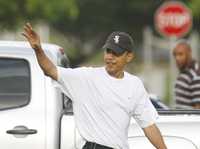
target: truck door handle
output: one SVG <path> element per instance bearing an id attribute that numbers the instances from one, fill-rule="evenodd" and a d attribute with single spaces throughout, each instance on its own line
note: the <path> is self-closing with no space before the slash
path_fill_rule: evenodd
<path id="1" fill-rule="evenodd" d="M 17 126 L 15 127 L 11 130 L 7 130 L 6 133 L 16 135 L 27 135 L 36 134 L 37 132 L 37 130 L 33 129 L 28 129 L 27 127 L 23 126 Z"/>

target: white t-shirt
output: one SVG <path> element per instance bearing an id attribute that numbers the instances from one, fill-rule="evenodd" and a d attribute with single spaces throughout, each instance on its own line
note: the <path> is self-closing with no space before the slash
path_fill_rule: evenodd
<path id="1" fill-rule="evenodd" d="M 154 123 L 158 115 L 155 109 L 151 103 L 147 94 L 140 79 L 137 77 L 125 72 L 123 79 L 118 79 L 110 76 L 107 72 L 104 67 L 95 68 L 89 67 L 90 68 L 83 67 L 74 69 L 57 67 L 58 73 L 58 81 L 60 85 L 61 83 L 61 88 L 66 95 L 71 98 L 73 102 L 73 106 L 75 121 L 80 134 L 84 139 L 88 141 L 93 142 L 118 149 L 128 149 L 128 128 L 130 121 L 131 116 L 133 116 L 139 125 L 143 128 L 148 126 Z"/>

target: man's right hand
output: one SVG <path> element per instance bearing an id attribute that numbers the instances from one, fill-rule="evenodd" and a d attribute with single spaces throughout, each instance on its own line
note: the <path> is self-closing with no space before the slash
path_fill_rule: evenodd
<path id="1" fill-rule="evenodd" d="M 56 66 L 52 63 L 50 59 L 46 56 L 44 51 L 43 51 L 41 46 L 40 39 L 39 35 L 33 30 L 31 25 L 29 24 L 31 23 L 26 23 L 26 25 L 24 27 L 24 32 L 22 34 L 28 41 L 33 49 L 35 50 L 36 56 L 39 64 L 43 71 L 46 75 L 51 77 L 52 79 L 56 80 L 58 79 L 57 70 Z"/>
<path id="2" fill-rule="evenodd" d="M 24 32 L 22 34 L 29 42 L 31 46 L 34 50 L 42 50 L 41 47 L 40 38 L 38 34 L 34 31 L 30 23 L 26 23 L 26 25 L 24 27 Z"/>

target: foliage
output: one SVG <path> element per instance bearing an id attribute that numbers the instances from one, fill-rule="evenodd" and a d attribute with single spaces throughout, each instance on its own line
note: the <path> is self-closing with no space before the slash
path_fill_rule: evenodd
<path id="1" fill-rule="evenodd" d="M 73 20 L 77 18 L 79 12 L 75 0 L 17 0 L 19 1 L 13 0 L 9 0 L 3 1 L 5 0 L 0 0 L 0 13 L 1 27 L 10 29 L 14 29 L 18 27 L 18 26 L 21 22 L 25 22 L 29 20 L 33 21 L 44 20 L 49 23 L 53 23 L 57 22 L 62 21 L 65 19 Z"/>
<path id="2" fill-rule="evenodd" d="M 75 55 L 79 55 L 78 59 L 83 59 L 84 55 L 81 55 L 81 50 L 88 46 L 87 44 L 93 45 L 92 49 L 97 49 L 101 48 L 106 36 L 113 31 L 119 30 L 129 32 L 132 36 L 138 45 L 142 38 L 142 31 L 144 27 L 148 25 L 154 28 L 153 17 L 156 10 L 165 0 L 108 0 L 41 0 L 0 0 L 0 20 L 1 22 L 0 27 L 4 29 L 13 29 L 22 28 L 22 24 L 28 21 L 32 23 L 42 21 L 46 23 L 65 36 L 65 37 L 75 39 L 73 43 L 77 46 L 72 46 L 72 49 L 80 49 L 73 51 L 78 51 L 79 54 L 72 54 Z M 200 0 L 180 0 L 187 4 L 192 9 L 194 14 L 196 18 L 200 16 Z M 199 29 L 199 23 L 194 22 L 194 26 Z M 91 54 L 95 54 L 97 50 L 93 50 Z"/>
<path id="3" fill-rule="evenodd" d="M 89 37 L 98 36 L 104 34 L 109 31 L 116 30 L 122 30 L 132 32 L 137 36 L 139 35 L 138 31 L 143 27 L 148 24 L 153 25 L 153 16 L 156 10 L 160 4 L 164 2 L 164 0 L 142 0 L 138 1 L 128 0 L 88 0 L 16 0 L 0 0 L 0 15 L 1 27 L 6 28 L 14 28 L 18 25 L 27 21 L 28 20 L 32 22 L 42 20 L 53 26 L 58 30 L 65 32 L 69 32 L 77 36 L 81 36 L 83 40 L 84 39 Z M 186 3 L 191 7 L 196 17 L 200 15 L 200 0 L 182 0 Z"/>
<path id="4" fill-rule="evenodd" d="M 196 17 L 200 17 L 200 0 L 190 0 L 189 3 L 189 7 L 190 7 L 192 11 L 194 16 Z"/>

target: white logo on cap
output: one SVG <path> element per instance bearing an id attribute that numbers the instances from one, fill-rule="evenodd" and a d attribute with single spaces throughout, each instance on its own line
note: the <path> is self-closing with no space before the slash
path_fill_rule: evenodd
<path id="1" fill-rule="evenodd" d="M 113 38 L 115 42 L 115 43 L 119 43 L 119 38 L 120 36 L 119 35 L 115 35 L 115 37 Z"/>

